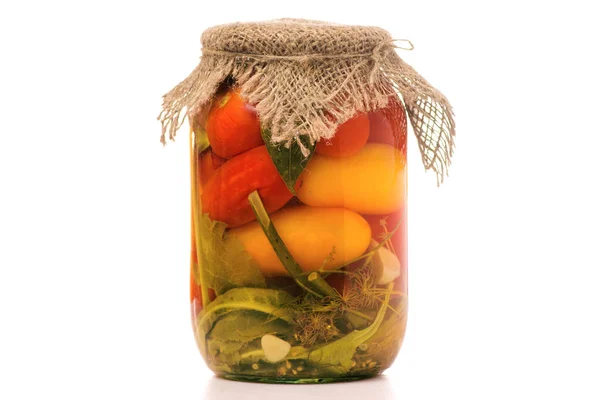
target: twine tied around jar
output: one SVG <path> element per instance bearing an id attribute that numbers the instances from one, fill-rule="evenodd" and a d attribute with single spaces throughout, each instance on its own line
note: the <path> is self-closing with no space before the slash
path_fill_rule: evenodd
<path id="1" fill-rule="evenodd" d="M 386 30 L 375 27 L 341 25 L 310 20 L 283 19 L 254 23 L 237 23 L 215 26 L 204 31 L 201 38 L 202 56 L 199 64 L 188 77 L 163 96 L 163 108 L 158 118 L 162 125 L 161 142 L 166 143 L 166 135 L 172 140 L 185 120 L 205 111 L 210 106 L 213 96 L 224 81 L 233 80 L 244 98 L 256 107 L 262 126 L 270 131 L 271 143 L 289 146 L 295 141 L 306 151 L 299 137 L 307 137 L 311 143 L 333 137 L 338 126 L 359 112 L 370 112 L 387 106 L 390 96 L 399 93 L 402 97 L 417 140 L 425 168 L 435 170 L 439 185 L 447 174 L 454 148 L 455 125 L 452 108 L 446 97 L 399 57 L 395 49 L 413 50 L 412 42 L 405 40 L 394 40 Z M 406 42 L 407 48 L 396 46 L 394 42 Z"/>

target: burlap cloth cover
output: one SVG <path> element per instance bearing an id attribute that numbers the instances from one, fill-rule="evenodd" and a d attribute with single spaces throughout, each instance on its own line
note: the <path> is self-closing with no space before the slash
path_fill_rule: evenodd
<path id="1" fill-rule="evenodd" d="M 162 143 L 167 134 L 172 141 L 184 120 L 206 110 L 221 83 L 227 79 L 233 79 L 240 88 L 242 96 L 256 107 L 262 127 L 270 130 L 272 142 L 288 146 L 295 142 L 306 152 L 298 136 L 305 135 L 312 141 L 333 137 L 337 126 L 350 118 L 357 112 L 369 112 L 386 106 L 390 95 L 396 92 L 401 94 L 419 146 L 425 168 L 434 170 L 440 184 L 447 172 L 454 146 L 455 127 L 451 105 L 443 94 L 437 90 L 397 55 L 393 39 L 387 31 L 376 27 L 340 25 L 308 20 L 283 19 L 256 23 L 236 23 L 211 27 L 202 33 L 202 60 L 189 76 L 164 96 L 163 109 L 159 117 L 162 124 Z"/>

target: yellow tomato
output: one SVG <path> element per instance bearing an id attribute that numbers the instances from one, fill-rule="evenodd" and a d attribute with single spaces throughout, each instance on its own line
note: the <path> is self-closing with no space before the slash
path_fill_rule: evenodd
<path id="1" fill-rule="evenodd" d="M 341 208 L 327 208 L 298 206 L 283 209 L 271 215 L 271 220 L 291 254 L 304 271 L 311 271 L 321 269 L 333 269 L 364 253 L 368 247 L 371 240 L 371 230 L 367 221 L 360 215 L 352 211 Z M 266 275 L 288 275 L 277 256 L 259 224 L 255 221 L 243 226 L 229 230 L 229 234 L 238 239 Z"/>
<path id="2" fill-rule="evenodd" d="M 379 143 L 367 143 L 356 155 L 344 158 L 337 158 L 325 157 L 315 154 L 303 173 L 301 186 L 297 192 L 299 200 L 308 205 L 319 207 L 343 207 L 364 214 L 375 214 L 380 215 L 395 212 L 404 204 L 406 188 L 405 164 L 406 160 L 403 154 L 391 145 Z"/>

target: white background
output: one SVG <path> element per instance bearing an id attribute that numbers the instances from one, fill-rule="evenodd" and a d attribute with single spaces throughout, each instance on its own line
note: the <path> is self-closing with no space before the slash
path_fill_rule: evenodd
<path id="1" fill-rule="evenodd" d="M 597 59 L 600 32 L 593 1 L 363 1 L 200 1 L 53 1 L 2 1 L 0 19 L 0 399 L 62 398 L 173 399 L 486 399 L 600 399 L 600 283 L 598 174 L 600 65 Z M 164 149 L 159 143 L 161 95 L 186 76 L 198 62 L 200 32 L 215 23 L 295 17 L 382 26 L 396 38 L 410 38 L 417 48 L 400 55 L 447 95 L 455 109 L 458 130 L 457 147 L 448 180 L 438 189 L 432 172 L 424 173 L 415 140 L 409 140 L 410 304 L 408 332 L 400 356 L 384 378 L 353 384 L 292 387 L 233 383 L 212 378 L 195 347 L 189 317 L 188 276 L 189 183 L 186 133 Z"/>

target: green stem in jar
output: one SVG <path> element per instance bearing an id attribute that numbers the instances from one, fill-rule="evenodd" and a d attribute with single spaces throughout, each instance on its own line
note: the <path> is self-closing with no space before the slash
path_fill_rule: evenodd
<path id="1" fill-rule="evenodd" d="M 294 259 L 276 230 L 257 191 L 253 191 L 248 197 L 249 202 L 257 218 L 257 220 L 264 232 L 277 256 L 290 275 L 302 288 L 319 297 L 329 296 L 335 299 L 340 296 L 323 278 L 319 272 L 314 271 L 307 275 L 305 275 L 303 270 Z"/>
<path id="2" fill-rule="evenodd" d="M 190 135 L 191 159 L 191 186 L 192 208 L 192 216 L 194 223 L 194 238 L 196 245 L 196 250 L 199 274 L 199 283 L 201 290 L 202 304 L 204 308 L 209 305 L 211 301 L 208 293 L 208 289 L 205 283 L 207 281 L 202 263 L 202 244 L 200 239 L 201 235 L 200 231 L 201 227 L 201 213 L 198 192 L 198 158 L 201 148 L 206 148 L 207 140 L 205 136 L 199 140 L 192 126 Z"/>
<path id="3" fill-rule="evenodd" d="M 372 321 L 373 319 L 372 317 L 357 310 L 351 309 L 348 309 L 344 310 L 348 313 L 349 313 L 364 319 L 368 321 Z"/>

